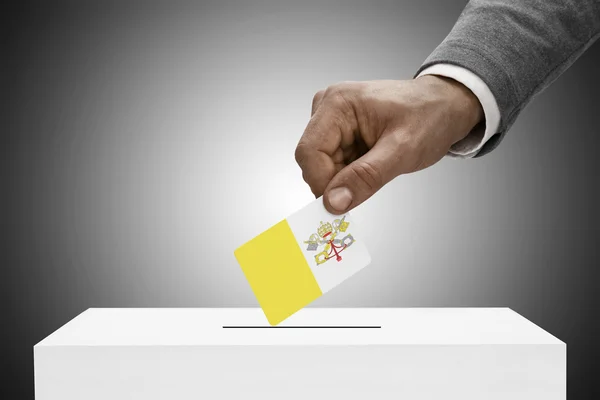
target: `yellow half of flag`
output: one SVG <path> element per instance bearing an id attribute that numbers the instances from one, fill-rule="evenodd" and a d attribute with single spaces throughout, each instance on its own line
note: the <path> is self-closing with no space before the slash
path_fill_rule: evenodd
<path id="1" fill-rule="evenodd" d="M 309 265 L 287 220 L 283 220 L 237 249 L 234 254 L 271 326 L 278 324 L 322 295 L 321 289 Z"/>

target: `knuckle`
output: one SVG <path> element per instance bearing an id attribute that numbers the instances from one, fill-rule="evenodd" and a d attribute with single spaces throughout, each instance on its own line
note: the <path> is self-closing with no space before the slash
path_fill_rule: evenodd
<path id="1" fill-rule="evenodd" d="M 360 181 L 364 182 L 365 185 L 372 191 L 377 190 L 383 186 L 384 180 L 382 175 L 379 169 L 374 166 L 369 162 L 363 161 L 364 162 L 359 162 L 354 165 L 353 170 L 354 173 Z"/>
<path id="2" fill-rule="evenodd" d="M 342 90 L 341 87 L 344 84 L 340 83 L 336 83 L 329 86 L 325 89 L 324 95 L 327 97 L 338 93 Z"/>
<path id="3" fill-rule="evenodd" d="M 338 109 L 342 109 L 345 107 L 346 101 L 344 97 L 341 93 L 338 92 L 336 93 L 330 97 L 329 102 L 334 108 Z"/>
<path id="4" fill-rule="evenodd" d="M 294 156 L 296 161 L 298 165 L 302 166 L 303 162 L 306 157 L 306 147 L 304 143 L 300 142 L 297 146 L 295 150 Z"/>
<path id="5" fill-rule="evenodd" d="M 327 103 L 328 107 L 342 111 L 343 114 L 347 114 L 353 110 L 353 105 L 357 92 L 357 82 L 349 81 L 344 81 L 333 84 L 327 87 L 323 94 L 322 102 Z"/>
<path id="6" fill-rule="evenodd" d="M 306 171 L 304 170 L 302 170 L 302 178 L 304 182 L 308 184 L 309 182 L 309 178 Z"/>
<path id="7" fill-rule="evenodd" d="M 342 90 L 338 90 L 333 92 L 327 96 L 327 102 L 331 107 L 340 111 L 344 114 L 346 114 L 350 108 L 351 110 L 350 104 L 347 98 L 347 94 Z"/>
<path id="8" fill-rule="evenodd" d="M 344 81 L 345 82 L 339 82 L 328 86 L 324 92 L 324 96 L 329 98 L 330 97 L 334 97 L 334 98 L 344 94 L 344 93 L 348 92 L 349 87 L 349 83 Z"/>
<path id="9" fill-rule="evenodd" d="M 325 92 L 325 90 L 321 90 L 314 94 L 312 101 L 313 105 L 313 107 L 318 103 L 319 103 L 324 96 Z"/>

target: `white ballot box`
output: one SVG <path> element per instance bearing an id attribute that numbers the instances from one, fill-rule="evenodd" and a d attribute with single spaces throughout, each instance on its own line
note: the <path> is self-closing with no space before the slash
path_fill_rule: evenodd
<path id="1" fill-rule="evenodd" d="M 566 400 L 566 345 L 562 342 L 516 313 L 507 308 L 341 308 L 337 309 L 305 308 L 276 327 L 270 327 L 261 309 L 88 309 L 34 347 L 36 400 L 106 400 L 291 399 L 314 400 L 318 399 L 495 400 Z"/>

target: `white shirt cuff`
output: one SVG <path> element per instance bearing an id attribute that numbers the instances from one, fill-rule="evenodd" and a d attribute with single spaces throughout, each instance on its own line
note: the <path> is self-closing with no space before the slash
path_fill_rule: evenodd
<path id="1" fill-rule="evenodd" d="M 449 152 L 448 156 L 456 158 L 471 158 L 476 155 L 483 146 L 496 132 L 500 122 L 500 112 L 495 98 L 487 85 L 477 75 L 466 69 L 455 65 L 447 64 L 436 64 L 424 70 L 417 77 L 425 75 L 438 75 L 453 79 L 459 82 L 469 89 L 478 99 L 483 109 L 485 118 L 485 126 L 480 125 L 475 129 L 466 137 L 452 146 Z"/>

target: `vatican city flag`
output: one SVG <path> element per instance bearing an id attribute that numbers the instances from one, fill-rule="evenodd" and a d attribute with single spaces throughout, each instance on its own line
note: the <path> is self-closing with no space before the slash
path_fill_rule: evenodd
<path id="1" fill-rule="evenodd" d="M 350 220 L 350 214 L 339 216 L 331 215 L 324 207 L 321 197 L 301 210 L 293 214 L 235 250 L 234 254 L 254 293 L 270 325 L 276 325 L 324 294 L 368 265 L 371 259 L 354 222 Z"/>

